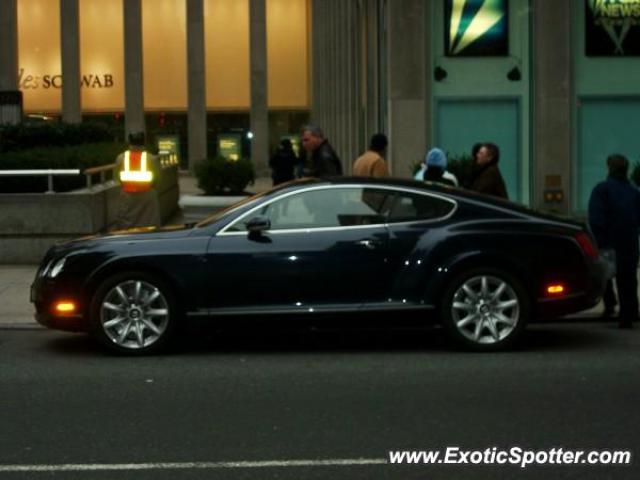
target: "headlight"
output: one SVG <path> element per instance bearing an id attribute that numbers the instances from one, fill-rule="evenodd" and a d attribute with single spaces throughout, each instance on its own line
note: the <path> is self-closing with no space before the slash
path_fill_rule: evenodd
<path id="1" fill-rule="evenodd" d="M 51 278 L 55 278 L 63 269 L 66 261 L 66 257 L 63 257 L 63 258 L 54 263 L 50 270 L 49 271 L 48 276 Z"/>
<path id="2" fill-rule="evenodd" d="M 47 276 L 50 268 L 51 268 L 53 261 L 54 260 L 49 260 L 45 265 L 39 272 L 39 276 L 42 277 L 43 277 Z"/>

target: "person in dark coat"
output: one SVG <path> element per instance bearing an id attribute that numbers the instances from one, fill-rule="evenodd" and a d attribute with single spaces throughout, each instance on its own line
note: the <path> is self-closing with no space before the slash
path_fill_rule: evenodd
<path id="1" fill-rule="evenodd" d="M 615 278 L 619 300 L 619 327 L 624 328 L 632 328 L 632 322 L 638 320 L 637 270 L 639 254 L 638 239 L 638 230 L 640 226 L 640 191 L 631 185 L 627 177 L 629 165 L 628 159 L 624 155 L 614 154 L 607 157 L 608 175 L 606 180 L 596 185 L 590 196 L 588 210 L 590 227 L 595 237 L 598 247 L 602 249 L 610 248 L 614 250 L 616 255 L 616 274 Z M 605 315 L 613 313 L 616 302 L 612 283 L 609 282 L 604 296 L 605 308 Z"/>
<path id="2" fill-rule="evenodd" d="M 272 178 L 274 186 L 294 179 L 294 170 L 298 164 L 299 160 L 294 151 L 290 139 L 282 139 L 280 145 L 277 150 L 271 158 L 269 164 L 272 170 Z"/>
<path id="3" fill-rule="evenodd" d="M 301 140 L 303 148 L 310 154 L 310 168 L 309 175 L 315 177 L 325 177 L 342 175 L 342 166 L 339 158 L 333 148 L 325 137 L 323 132 L 318 126 L 307 125 L 302 130 L 302 135 Z"/>
<path id="4" fill-rule="evenodd" d="M 485 143 L 474 146 L 474 150 L 475 165 L 470 189 L 479 193 L 490 195 L 506 199 L 508 199 L 505 183 L 498 167 L 500 153 L 497 145 L 490 143 Z"/>

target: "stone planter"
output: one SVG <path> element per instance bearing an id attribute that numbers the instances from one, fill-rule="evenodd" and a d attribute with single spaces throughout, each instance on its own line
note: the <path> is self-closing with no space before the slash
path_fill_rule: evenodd
<path id="1" fill-rule="evenodd" d="M 114 223 L 116 218 L 120 188 L 118 183 L 111 181 L 96 186 L 65 193 L 56 193 L 0 194 L 0 264 L 31 264 L 38 263 L 50 247 L 55 243 L 107 231 Z M 177 179 L 177 167 L 173 166 L 164 169 L 157 187 L 162 222 L 166 222 L 178 209 L 179 189 Z"/>

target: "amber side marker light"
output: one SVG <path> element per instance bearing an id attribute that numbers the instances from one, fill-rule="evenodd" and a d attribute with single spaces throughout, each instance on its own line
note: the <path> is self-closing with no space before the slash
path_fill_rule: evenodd
<path id="1" fill-rule="evenodd" d="M 559 295 L 565 292 L 565 288 L 562 284 L 558 284 L 556 285 L 549 285 L 547 288 L 547 294 L 552 295 Z"/>
<path id="2" fill-rule="evenodd" d="M 68 301 L 59 301 L 54 304 L 54 309 L 56 313 L 65 314 L 74 313 L 76 309 L 76 306 L 74 302 Z"/>

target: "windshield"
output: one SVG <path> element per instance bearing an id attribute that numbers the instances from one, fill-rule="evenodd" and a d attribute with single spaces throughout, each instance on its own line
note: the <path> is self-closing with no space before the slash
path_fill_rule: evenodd
<path id="1" fill-rule="evenodd" d="M 210 216 L 201 221 L 196 224 L 196 228 L 205 227 L 217 221 L 224 216 L 232 211 L 244 206 L 254 203 L 264 196 L 270 192 L 264 192 L 243 199 L 237 202 L 214 213 Z"/>
<path id="2" fill-rule="evenodd" d="M 287 188 L 293 185 L 299 185 L 314 184 L 319 182 L 319 180 L 314 178 L 304 178 L 284 183 L 274 187 L 267 191 L 248 197 L 218 211 L 196 224 L 196 228 L 205 227 L 217 221 L 229 213 L 237 209 L 254 203 L 266 196 Z"/>

